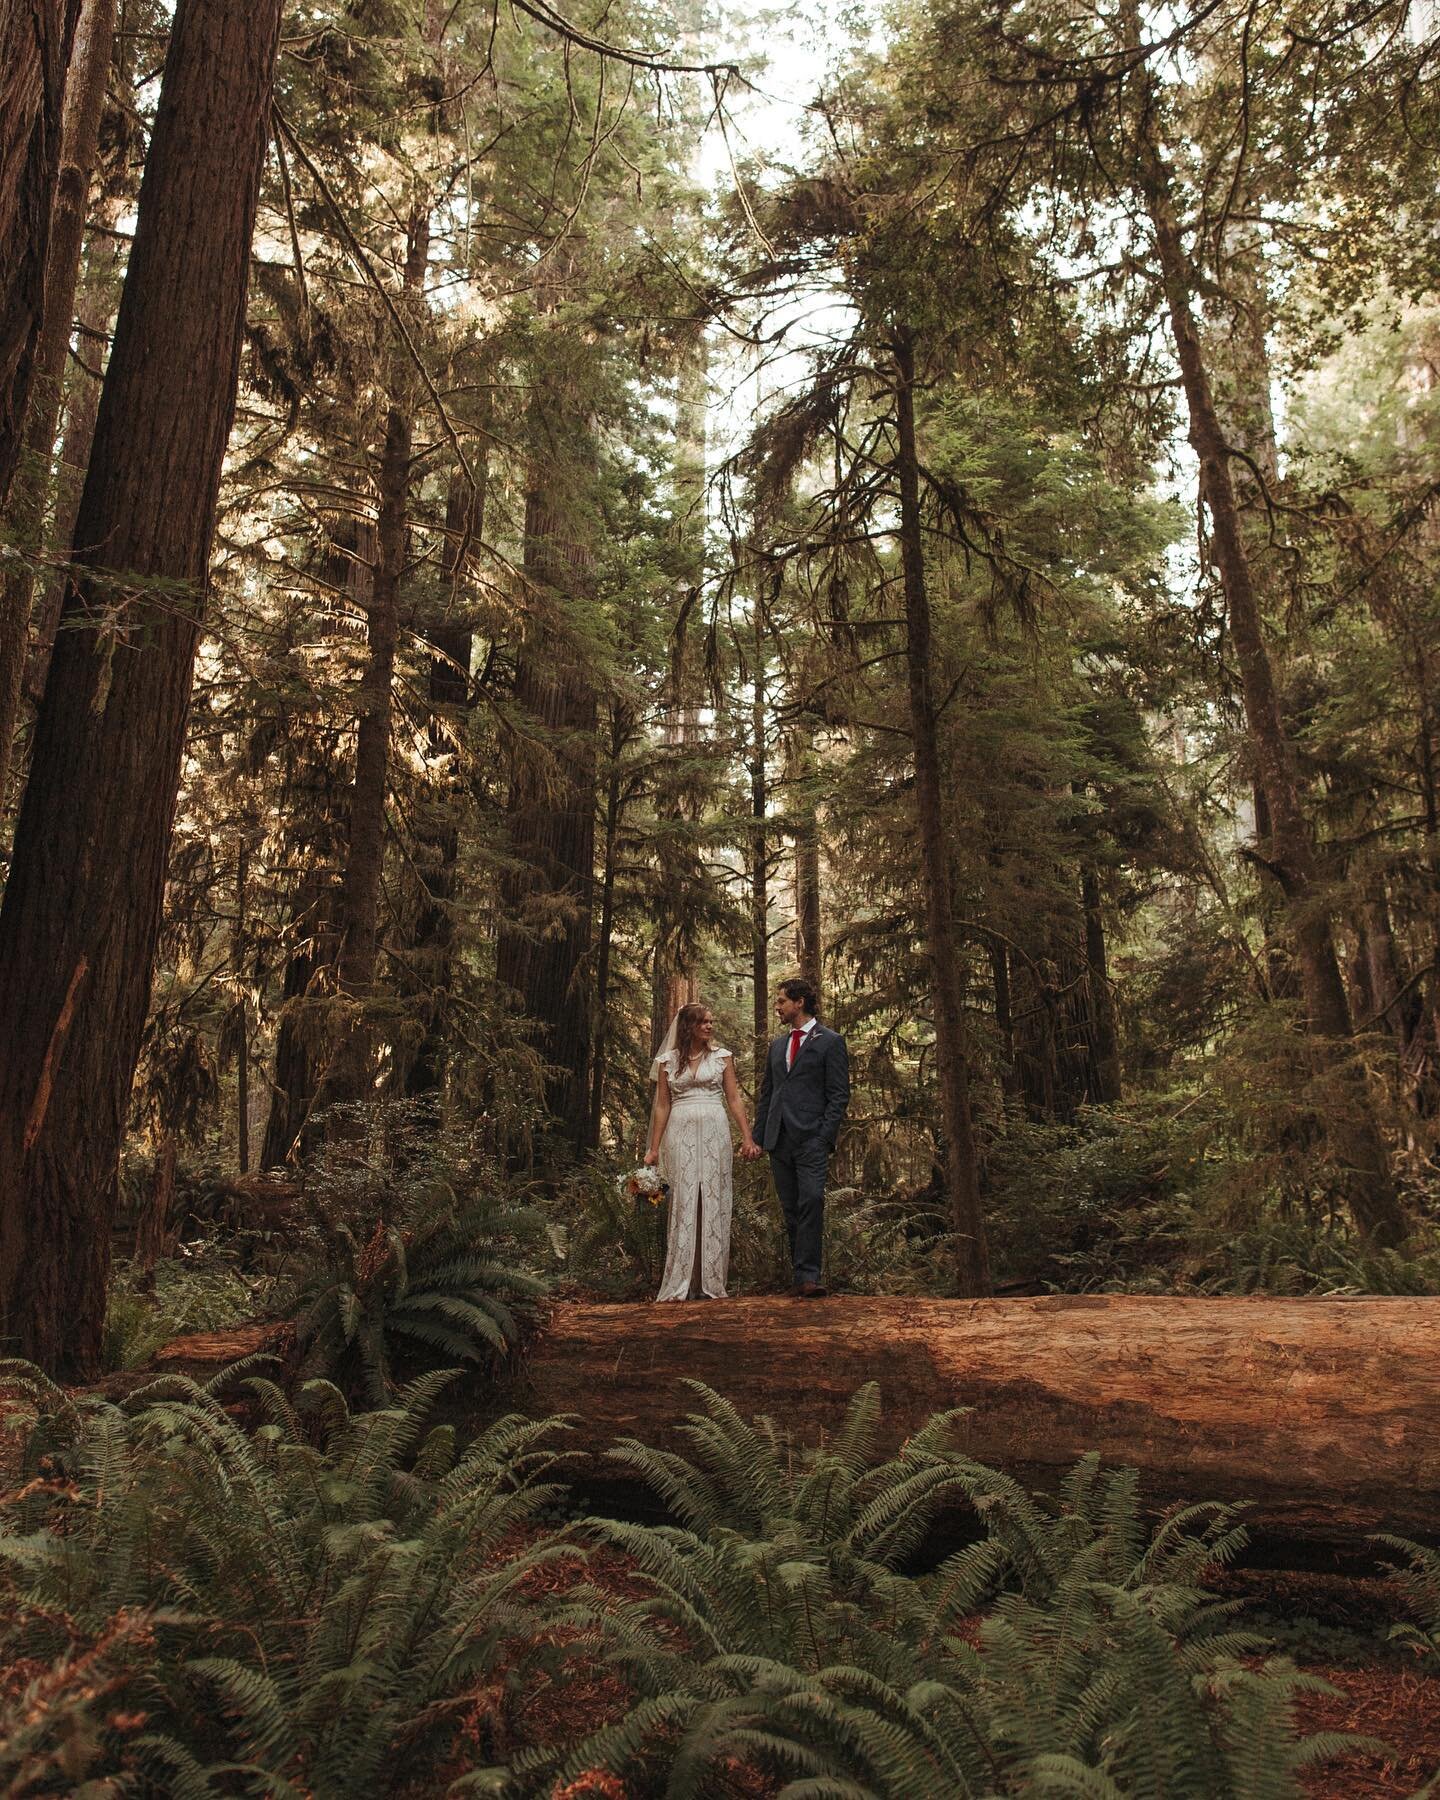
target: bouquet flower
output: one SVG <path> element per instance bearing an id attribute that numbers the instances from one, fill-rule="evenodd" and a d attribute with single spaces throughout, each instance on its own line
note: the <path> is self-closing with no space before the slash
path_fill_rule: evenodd
<path id="1" fill-rule="evenodd" d="M 664 1181 L 657 1167 L 643 1166 L 620 1178 L 618 1185 L 623 1196 L 632 1199 L 637 1206 L 658 1207 L 670 1194 L 669 1184 Z"/>

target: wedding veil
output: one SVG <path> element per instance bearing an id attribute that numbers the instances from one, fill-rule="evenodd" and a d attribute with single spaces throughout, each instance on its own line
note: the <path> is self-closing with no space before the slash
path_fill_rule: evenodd
<path id="1" fill-rule="evenodd" d="M 662 1064 L 673 1069 L 672 1059 L 678 1045 L 678 1020 L 682 1009 L 677 1009 L 670 1021 L 668 1029 L 651 1064 L 649 1078 L 652 1087 L 658 1088 L 659 1075 Z"/>

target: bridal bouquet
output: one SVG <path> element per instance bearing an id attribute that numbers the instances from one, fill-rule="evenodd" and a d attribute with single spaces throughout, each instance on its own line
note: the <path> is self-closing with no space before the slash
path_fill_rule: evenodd
<path id="1" fill-rule="evenodd" d="M 657 1208 L 669 1195 L 669 1185 L 662 1178 L 657 1167 L 641 1166 L 631 1173 L 621 1177 L 618 1185 L 623 1196 L 630 1198 L 638 1205 L 645 1203 Z"/>

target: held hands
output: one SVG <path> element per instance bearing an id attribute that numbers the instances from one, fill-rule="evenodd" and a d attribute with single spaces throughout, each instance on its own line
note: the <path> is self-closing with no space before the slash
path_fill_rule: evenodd
<path id="1" fill-rule="evenodd" d="M 740 1150 L 740 1157 L 746 1162 L 758 1159 L 763 1153 L 761 1146 L 756 1143 L 751 1139 L 747 1138 L 742 1144 Z"/>

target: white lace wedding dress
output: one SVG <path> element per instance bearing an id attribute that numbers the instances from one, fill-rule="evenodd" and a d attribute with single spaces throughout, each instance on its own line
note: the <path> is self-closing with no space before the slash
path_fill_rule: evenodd
<path id="1" fill-rule="evenodd" d="M 725 1066 L 732 1052 L 713 1045 L 695 1065 L 677 1071 L 671 1059 L 666 1064 L 672 1105 L 660 1149 L 661 1173 L 671 1186 L 667 1257 L 657 1301 L 682 1301 L 694 1297 L 726 1298 L 733 1196 L 733 1153 L 730 1122 L 723 1091 Z M 651 1071 L 658 1080 L 659 1057 Z"/>

